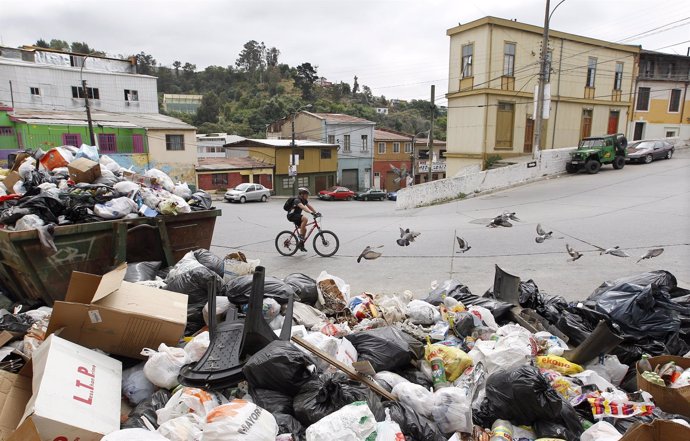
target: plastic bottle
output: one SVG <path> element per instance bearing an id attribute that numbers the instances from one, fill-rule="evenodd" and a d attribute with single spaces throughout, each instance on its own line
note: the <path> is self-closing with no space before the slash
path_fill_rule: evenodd
<path id="1" fill-rule="evenodd" d="M 492 428 L 492 435 L 489 441 L 512 441 L 513 432 L 513 428 L 511 423 L 506 420 L 502 420 L 498 419 L 493 423 Z"/>
<path id="2" fill-rule="evenodd" d="M 432 375 L 432 380 L 433 386 L 435 391 L 441 389 L 441 388 L 450 386 L 450 384 L 447 380 L 444 363 L 441 357 L 435 357 L 430 360 Z"/>
<path id="3" fill-rule="evenodd" d="M 638 365 L 642 372 L 653 371 L 653 368 L 649 360 L 649 355 L 647 354 L 643 354 L 642 357 L 638 363 Z"/>

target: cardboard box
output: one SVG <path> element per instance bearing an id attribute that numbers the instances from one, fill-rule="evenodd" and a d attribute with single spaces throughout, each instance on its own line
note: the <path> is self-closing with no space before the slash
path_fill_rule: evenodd
<path id="1" fill-rule="evenodd" d="M 682 424 L 667 420 L 662 420 L 658 419 L 649 424 L 641 424 L 634 426 L 626 432 L 620 441 L 686 441 L 690 440 L 690 428 Z"/>
<path id="2" fill-rule="evenodd" d="M 0 371 L 0 440 L 15 441 L 66 440 L 97 441 L 105 435 L 120 428 L 120 404 L 122 367 L 119 361 L 52 335 L 34 352 L 32 363 L 27 365 L 18 375 Z"/>
<path id="3" fill-rule="evenodd" d="M 52 170 L 56 168 L 65 167 L 69 164 L 69 160 L 65 157 L 67 156 L 71 159 L 74 157 L 68 151 L 60 147 L 50 149 L 44 154 L 39 161 L 43 167 L 48 170 Z"/>
<path id="4" fill-rule="evenodd" d="M 60 329 L 60 337 L 89 348 L 97 348 L 111 354 L 116 354 L 134 358 L 145 358 L 139 354 L 144 347 L 157 348 L 161 342 L 174 347 L 183 335 L 187 317 L 187 295 L 131 283 L 123 281 L 127 265 L 123 264 L 114 270 L 102 276 L 74 271 L 71 277 L 65 301 L 56 301 L 53 306 L 53 310 L 47 331 L 48 335 Z"/>
<path id="5" fill-rule="evenodd" d="M 70 179 L 76 183 L 91 183 L 101 176 L 101 171 L 100 164 L 86 158 L 80 158 L 73 161 L 67 166 L 69 173 Z"/>
<path id="6" fill-rule="evenodd" d="M 11 171 L 5 178 L 2 183 L 5 185 L 8 194 L 13 194 L 15 193 L 13 188 L 16 183 L 21 180 L 19 173 L 15 171 Z"/>
<path id="7" fill-rule="evenodd" d="M 665 412 L 679 414 L 690 418 L 690 386 L 678 388 L 671 388 L 654 384 L 649 382 L 641 376 L 642 372 L 638 364 L 636 367 L 638 388 L 648 392 L 652 395 L 657 406 Z M 651 357 L 649 360 L 651 365 L 655 367 L 660 364 L 664 364 L 673 360 L 676 364 L 684 369 L 690 368 L 690 359 L 677 356 L 672 356 L 663 356 Z M 690 438 L 685 439 L 690 440 Z"/>

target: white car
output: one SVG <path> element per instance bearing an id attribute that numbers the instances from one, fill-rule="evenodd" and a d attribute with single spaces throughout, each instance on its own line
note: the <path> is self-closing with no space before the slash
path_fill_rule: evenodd
<path id="1" fill-rule="evenodd" d="M 226 201 L 231 202 L 239 201 L 240 203 L 244 203 L 248 201 L 260 201 L 265 202 L 269 199 L 271 190 L 260 184 L 247 183 L 243 183 L 232 189 L 227 191 L 224 197 Z"/>

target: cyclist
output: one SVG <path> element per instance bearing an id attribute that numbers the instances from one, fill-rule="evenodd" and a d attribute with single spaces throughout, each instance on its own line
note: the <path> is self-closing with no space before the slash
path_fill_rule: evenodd
<path id="1" fill-rule="evenodd" d="M 287 215 L 287 219 L 299 228 L 299 232 L 298 236 L 299 240 L 298 248 L 302 251 L 306 251 L 304 245 L 308 220 L 307 216 L 302 215 L 303 210 L 317 217 L 320 215 L 317 213 L 313 206 L 309 204 L 308 199 L 310 193 L 308 189 L 301 186 L 298 190 L 298 197 L 294 199 L 292 209 Z"/>

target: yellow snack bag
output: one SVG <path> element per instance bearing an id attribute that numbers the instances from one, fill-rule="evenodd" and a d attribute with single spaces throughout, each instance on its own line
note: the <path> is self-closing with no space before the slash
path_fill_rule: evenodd
<path id="1" fill-rule="evenodd" d="M 541 368 L 553 370 L 565 375 L 570 375 L 579 373 L 585 370 L 579 365 L 571 362 L 560 356 L 548 355 L 550 356 L 537 356 L 537 366 Z"/>
<path id="2" fill-rule="evenodd" d="M 465 352 L 460 349 L 440 344 L 430 344 L 429 342 L 425 348 L 425 359 L 430 362 L 433 358 L 440 357 L 443 361 L 447 380 L 451 382 L 458 378 L 465 370 L 467 368 L 473 364 L 472 360 Z"/>

